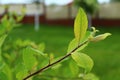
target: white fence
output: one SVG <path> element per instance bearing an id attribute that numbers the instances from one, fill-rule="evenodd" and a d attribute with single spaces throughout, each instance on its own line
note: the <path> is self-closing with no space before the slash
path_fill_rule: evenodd
<path id="1" fill-rule="evenodd" d="M 4 5 L 0 5 L 0 15 L 2 15 L 4 13 L 5 9 L 4 10 Z"/>
<path id="2" fill-rule="evenodd" d="M 104 4 L 100 5 L 99 16 L 99 18 L 103 18 L 112 19 L 120 19 L 120 3 L 118 1 L 118 3 Z"/>
<path id="3" fill-rule="evenodd" d="M 21 10 L 24 5 L 26 8 L 26 15 L 29 15 L 27 16 L 32 15 L 33 15 L 37 13 L 39 14 L 43 14 L 44 9 L 43 11 L 43 5 L 40 4 L 39 6 L 38 4 L 38 8 L 36 4 L 24 4 L 26 5 L 22 4 L 10 4 L 12 5 L 8 5 L 9 7 L 8 11 L 11 12 L 15 12 L 19 14 L 21 14 Z M 0 15 L 2 15 L 5 11 L 5 6 L 4 5 L 0 5 Z M 38 9 L 39 9 L 39 10 L 38 11 Z"/>
<path id="4" fill-rule="evenodd" d="M 46 17 L 47 19 L 68 19 L 68 18 L 74 18 L 77 12 L 77 8 L 75 8 L 74 6 L 70 6 L 70 8 L 68 6 L 47 6 L 47 13 L 46 13 Z M 71 12 L 69 13 L 69 8 Z M 69 15 L 70 14 L 70 15 Z"/>
<path id="5" fill-rule="evenodd" d="M 49 19 L 60 19 L 73 18 L 75 17 L 77 12 L 77 8 L 76 8 L 72 5 L 70 6 L 71 10 L 70 16 L 69 13 L 69 7 L 67 5 L 61 6 L 53 5 L 55 6 L 46 6 L 46 18 Z M 120 19 L 120 3 L 112 3 L 108 4 L 101 4 L 98 12 L 99 12 L 98 18 L 99 16 L 99 18 L 112 19 Z M 40 4 L 38 8 L 40 9 L 38 10 L 36 5 L 34 4 L 16 4 L 18 5 L 14 4 L 10 4 L 12 5 L 9 5 L 9 9 L 8 10 L 9 12 L 14 11 L 19 14 L 21 14 L 21 11 L 20 11 L 22 7 L 22 6 L 26 6 L 26 15 L 33 15 L 37 13 L 42 14 L 44 13 L 44 9 L 42 4 Z M 0 5 L 0 15 L 2 15 L 4 13 L 5 9 L 4 10 L 4 5 Z"/>

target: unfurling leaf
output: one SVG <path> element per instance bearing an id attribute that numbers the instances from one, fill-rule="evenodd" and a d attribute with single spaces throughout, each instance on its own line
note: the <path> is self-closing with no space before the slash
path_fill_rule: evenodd
<path id="1" fill-rule="evenodd" d="M 83 9 L 81 8 L 80 8 L 75 19 L 74 25 L 74 29 L 75 37 L 79 45 L 80 42 L 84 37 L 85 36 L 88 25 L 88 22 L 87 17 Z"/>
<path id="2" fill-rule="evenodd" d="M 94 64 L 92 59 L 87 55 L 83 53 L 77 52 L 73 53 L 72 52 L 72 57 L 78 65 L 79 66 L 82 68 L 84 68 L 86 73 L 90 72 Z"/>
<path id="3" fill-rule="evenodd" d="M 93 42 L 97 42 L 103 40 L 107 37 L 111 35 L 110 33 L 106 33 L 99 35 L 95 37 L 88 39 Z"/>
<path id="4" fill-rule="evenodd" d="M 96 32 L 100 32 L 99 31 L 98 29 L 97 31 L 95 27 L 91 27 L 92 31 L 93 30 L 91 35 L 92 37 L 95 36 Z"/>

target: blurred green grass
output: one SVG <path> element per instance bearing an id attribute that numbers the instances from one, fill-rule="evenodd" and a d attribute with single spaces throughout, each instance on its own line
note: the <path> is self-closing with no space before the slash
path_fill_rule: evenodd
<path id="1" fill-rule="evenodd" d="M 98 76 L 99 76 L 101 80 L 120 80 L 120 76 L 119 78 L 120 72 L 120 46 L 119 41 L 120 43 L 120 36 L 119 38 L 120 33 L 119 30 L 120 28 L 118 27 L 98 27 L 97 29 L 101 30 L 100 31 L 100 33 L 108 32 L 112 33 L 112 36 L 109 37 L 103 41 L 95 43 L 90 43 L 88 47 L 87 47 L 81 52 L 84 52 L 92 57 L 94 61 L 95 62 L 94 67 L 92 71 L 93 72 Z M 24 40 L 29 39 L 36 42 L 37 43 L 44 42 L 46 45 L 46 52 L 48 53 L 52 52 L 53 53 L 57 56 L 61 56 L 65 54 L 66 54 L 67 47 L 69 43 L 73 38 L 74 36 L 73 27 L 65 26 L 56 26 L 40 25 L 40 30 L 37 32 L 35 32 L 34 27 L 34 25 L 26 24 L 25 23 L 22 27 L 16 28 L 11 32 L 9 37 L 8 37 L 6 41 L 13 40 L 13 41 L 17 39 L 18 38 L 22 38 Z"/>

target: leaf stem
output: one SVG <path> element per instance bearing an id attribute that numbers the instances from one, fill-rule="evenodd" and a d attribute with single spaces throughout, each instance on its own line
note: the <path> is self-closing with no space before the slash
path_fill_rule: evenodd
<path id="1" fill-rule="evenodd" d="M 26 80 L 31 77 L 40 73 L 48 68 L 49 68 L 54 65 L 62 61 L 68 57 L 79 48 L 88 42 L 88 40 L 80 44 L 70 52 L 68 53 L 64 56 L 58 60 L 50 64 L 49 64 L 35 72 L 25 77 L 23 80 Z"/>

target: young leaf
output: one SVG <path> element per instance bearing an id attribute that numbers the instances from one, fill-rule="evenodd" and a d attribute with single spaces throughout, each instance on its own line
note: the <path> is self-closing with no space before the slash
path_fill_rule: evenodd
<path id="1" fill-rule="evenodd" d="M 48 56 L 48 55 L 43 53 L 42 51 L 35 49 L 31 47 L 30 46 L 31 51 L 33 51 L 36 55 L 40 55 L 44 57 L 45 58 L 49 57 Z"/>
<path id="2" fill-rule="evenodd" d="M 90 38 L 90 41 L 95 42 L 97 42 L 103 40 L 107 37 L 111 35 L 110 33 L 105 33 L 103 34 L 102 34 L 92 38 Z"/>
<path id="3" fill-rule="evenodd" d="M 32 48 L 28 47 L 24 49 L 23 52 L 23 58 L 24 64 L 28 70 L 32 70 L 33 68 L 37 63 L 37 61 L 34 55 L 34 51 L 30 49 Z"/>
<path id="4" fill-rule="evenodd" d="M 86 73 L 90 72 L 94 64 L 92 59 L 87 55 L 83 53 L 77 52 L 76 52 L 72 54 L 72 57 L 78 65 L 79 66 L 83 68 L 84 68 Z"/>
<path id="5" fill-rule="evenodd" d="M 88 25 L 88 22 L 87 17 L 83 9 L 81 8 L 80 8 L 75 19 L 74 25 L 74 29 L 75 37 L 79 45 L 80 42 L 84 37 L 85 36 Z"/>
<path id="6" fill-rule="evenodd" d="M 39 50 L 43 52 L 44 52 L 45 48 L 45 44 L 44 43 L 40 43 L 38 46 Z"/>

